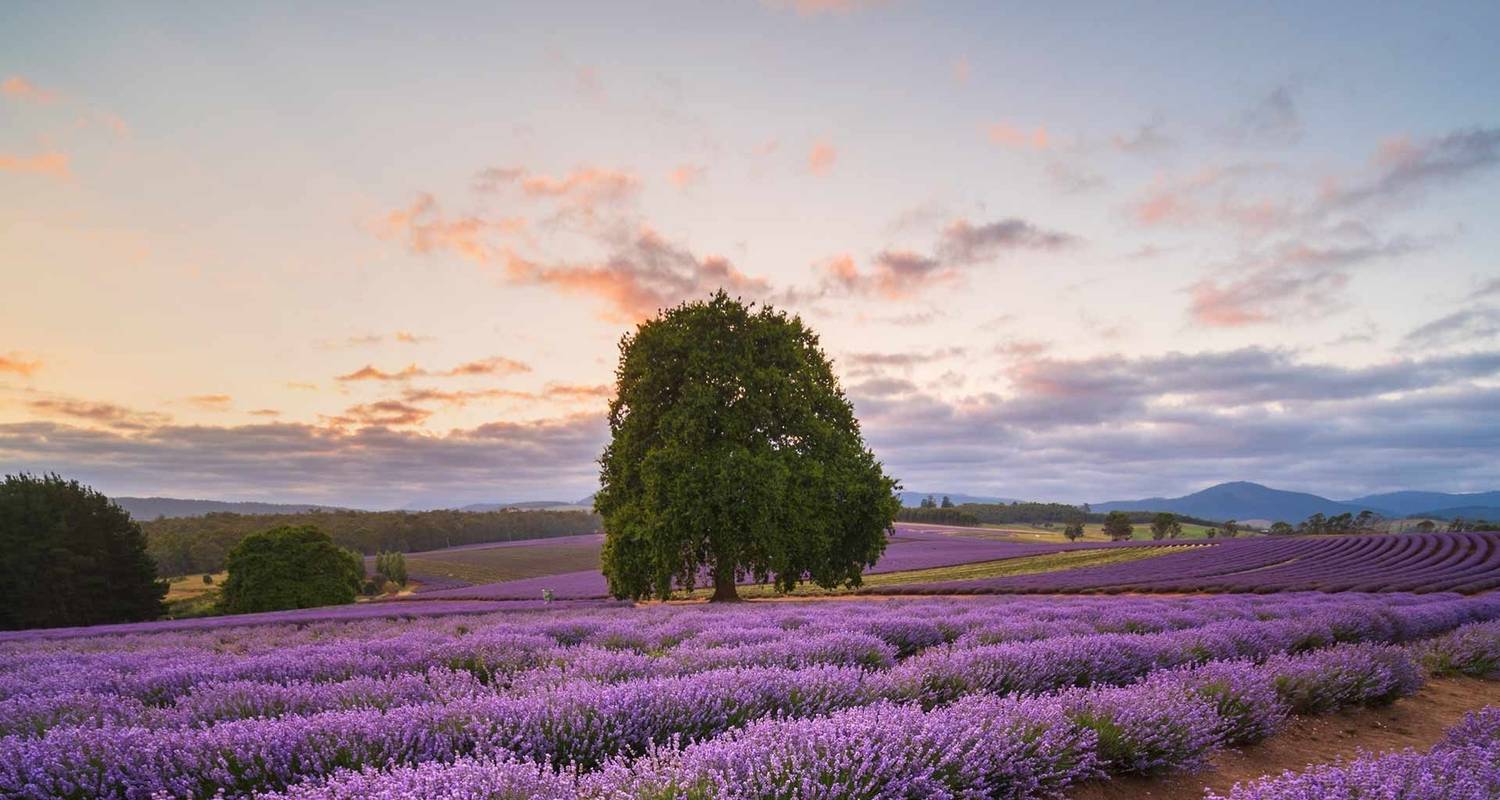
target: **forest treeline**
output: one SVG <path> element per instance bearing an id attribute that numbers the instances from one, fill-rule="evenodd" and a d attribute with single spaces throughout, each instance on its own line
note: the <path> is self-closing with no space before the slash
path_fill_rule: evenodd
<path id="1" fill-rule="evenodd" d="M 172 576 L 221 571 L 229 551 L 247 535 L 281 527 L 312 525 L 328 534 L 335 543 L 369 556 L 381 552 L 415 552 L 462 545 L 557 537 L 598 532 L 601 528 L 600 517 L 585 511 L 507 511 L 473 512 L 442 510 L 417 512 L 317 511 L 290 514 L 250 515 L 214 513 L 199 517 L 162 518 L 139 523 L 146 534 L 148 551 L 162 575 Z"/>
<path id="2" fill-rule="evenodd" d="M 1091 512 L 1085 507 L 1058 503 L 1017 502 L 1005 504 L 979 504 L 969 503 L 946 507 L 902 508 L 896 518 L 901 521 L 957 525 L 1051 523 L 1065 524 L 1074 523 L 1101 523 L 1106 520 L 1107 514 Z M 1132 524 L 1148 524 L 1153 521 L 1156 511 L 1131 511 L 1125 513 Z M 1214 522 L 1189 516 L 1177 515 L 1176 519 L 1183 523 L 1217 526 Z"/>

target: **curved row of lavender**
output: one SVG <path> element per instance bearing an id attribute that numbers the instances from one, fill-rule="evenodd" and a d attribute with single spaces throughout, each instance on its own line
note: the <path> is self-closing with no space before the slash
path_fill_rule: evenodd
<path id="1" fill-rule="evenodd" d="M 1140 737 L 1155 736 L 1165 714 L 1195 707 L 1112 691 L 1164 670 L 1221 676 L 1203 686 L 1237 686 L 1246 670 L 1271 670 L 1277 700 L 1257 700 L 1238 722 L 1193 715 L 1190 753 L 1273 726 L 1279 707 L 1310 712 L 1355 701 L 1372 687 L 1408 685 L 1409 648 L 1386 645 L 1425 640 L 1470 623 L 1500 618 L 1500 598 L 1299 595 L 1278 597 L 1005 599 L 775 604 L 747 608 L 661 607 L 443 617 L 414 622 L 364 621 L 0 643 L 0 796 L 33 797 L 234 797 L 284 789 L 346 769 L 386 769 L 478 758 L 529 761 L 646 781 L 663 758 L 700 766 L 720 762 L 711 747 L 749 748 L 791 738 L 755 732 L 772 725 L 806 725 L 815 738 L 889 713 L 938 723 L 968 708 L 980 722 L 1063 715 L 1067 725 L 1045 730 L 1076 739 L 1101 724 L 1140 719 Z M 1480 626 L 1451 648 L 1457 661 L 1500 652 L 1500 633 Z M 1091 763 L 1176 766 L 1188 756 L 1116 756 L 1094 747 Z M 1041 693 L 1053 699 L 1002 713 L 999 699 Z M 910 742 L 920 752 L 933 745 L 923 732 Z"/>
<path id="2" fill-rule="evenodd" d="M 1047 573 L 1010 577 L 881 587 L 873 593 L 909 594 L 913 593 L 1196 592 L 1445 592 L 1476 593 L 1500 587 L 1500 533 L 1436 533 L 1422 534 L 1261 538 L 1222 541 L 1212 547 L 1192 548 L 1147 559 Z"/>
<path id="3" fill-rule="evenodd" d="M 1492 800 L 1500 795 L 1500 707 L 1491 707 L 1472 713 L 1446 733 L 1445 739 L 1426 753 L 1410 750 L 1384 755 L 1366 755 L 1344 763 L 1321 766 L 1235 786 L 1227 796 L 1214 796 L 1209 800 L 1362 800 L 1368 798 L 1399 798 L 1403 800 Z"/>

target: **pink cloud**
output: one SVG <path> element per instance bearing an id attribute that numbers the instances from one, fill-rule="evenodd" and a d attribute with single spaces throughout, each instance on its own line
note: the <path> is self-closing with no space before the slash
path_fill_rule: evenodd
<path id="1" fill-rule="evenodd" d="M 428 254 L 449 251 L 475 263 L 488 263 L 497 255 L 487 238 L 493 235 L 508 236 L 525 232 L 527 221 L 519 216 L 491 220 L 476 216 L 444 217 L 434 197 L 423 192 L 411 206 L 389 212 L 376 228 L 376 233 L 382 237 L 405 239 L 410 250 L 417 253 Z"/>
<path id="2" fill-rule="evenodd" d="M 51 103 L 57 99 L 56 92 L 40 88 L 21 76 L 13 75 L 0 82 L 0 92 L 6 96 L 28 101 L 40 103 Z"/>
<path id="3" fill-rule="evenodd" d="M 832 169 L 837 158 L 837 150 L 830 144 L 825 141 L 819 141 L 812 146 L 808 158 L 808 170 L 815 175 L 827 175 Z"/>
<path id="4" fill-rule="evenodd" d="M 1030 149 L 1043 150 L 1049 148 L 1051 143 L 1050 135 L 1046 127 L 1040 125 L 1028 132 L 1012 124 L 1002 122 L 990 125 L 987 130 L 988 140 L 999 146 L 1012 149 Z"/>
<path id="5" fill-rule="evenodd" d="M 706 168 L 700 165 L 690 164 L 681 164 L 668 173 L 668 181 L 679 188 L 684 188 L 702 181 L 706 173 Z"/>
<path id="6" fill-rule="evenodd" d="M 7 172 L 23 174 L 32 174 L 63 178 L 69 176 L 69 159 L 67 155 L 55 151 L 31 156 L 17 156 L 0 154 L 0 172 Z"/>
<path id="7" fill-rule="evenodd" d="M 38 360 L 28 360 L 19 353 L 12 352 L 7 354 L 0 354 L 0 373 L 10 372 L 27 378 L 42 367 L 42 362 Z"/>

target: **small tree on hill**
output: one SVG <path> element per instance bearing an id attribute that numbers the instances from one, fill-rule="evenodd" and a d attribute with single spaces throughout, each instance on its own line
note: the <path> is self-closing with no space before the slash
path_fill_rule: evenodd
<path id="1" fill-rule="evenodd" d="M 950 497 L 945 495 L 942 499 L 940 508 L 953 508 L 956 506 L 953 502 Z"/>
<path id="2" fill-rule="evenodd" d="M 1434 531 L 1437 525 L 1432 520 L 1424 519 L 1415 526 L 1416 530 L 1422 533 L 1430 533 Z"/>
<path id="3" fill-rule="evenodd" d="M 1066 525 L 1062 534 L 1070 541 L 1076 541 L 1084 536 L 1084 524 L 1080 522 L 1074 522 Z"/>
<path id="4" fill-rule="evenodd" d="M 824 588 L 859 584 L 862 569 L 877 562 L 901 501 L 892 493 L 899 488 L 865 445 L 852 409 L 815 334 L 797 317 L 741 303 L 720 292 L 706 302 L 684 303 L 641 325 L 621 341 L 616 391 L 609 413 L 611 440 L 601 459 L 601 488 L 594 501 L 607 533 L 601 560 L 611 593 L 620 598 L 667 597 L 677 585 L 694 586 L 705 571 L 714 588 L 714 600 L 736 600 L 736 579 L 746 575 L 788 591 L 805 578 Z"/>
<path id="5" fill-rule="evenodd" d="M 1292 525 L 1284 521 L 1277 521 L 1270 526 L 1269 533 L 1276 536 L 1292 535 L 1295 531 Z"/>
<path id="6" fill-rule="evenodd" d="M 144 535 L 125 511 L 99 492 L 53 474 L 40 477 L 23 474 L 6 476 L 0 484 L 0 629 L 7 630 L 153 620 L 164 613 L 162 600 L 169 587 L 159 580 L 155 565 L 146 552 Z"/>
<path id="7" fill-rule="evenodd" d="M 1223 525 L 1222 535 L 1227 538 L 1235 538 L 1240 530 L 1238 522 L 1232 519 L 1224 522 Z"/>
<path id="8" fill-rule="evenodd" d="M 1122 511 L 1110 511 L 1104 523 L 1104 533 L 1113 541 L 1129 540 L 1133 535 L 1134 529 L 1127 514 Z"/>
<path id="9" fill-rule="evenodd" d="M 1152 537 L 1154 540 L 1173 539 L 1178 538 L 1182 532 L 1181 524 L 1177 520 L 1174 514 L 1162 512 L 1156 515 L 1151 524 Z"/>
<path id="10" fill-rule="evenodd" d="M 364 579 L 363 558 L 338 546 L 314 525 L 282 527 L 247 536 L 230 551 L 227 560 L 228 575 L 221 590 L 221 608 L 227 613 L 247 613 L 354 603 Z"/>
<path id="11" fill-rule="evenodd" d="M 375 564 L 375 573 L 400 586 L 406 586 L 408 579 L 406 562 L 403 552 L 382 552 L 377 554 Z"/>
<path id="12" fill-rule="evenodd" d="M 921 508 L 937 508 L 937 502 L 933 496 L 929 495 L 921 500 L 920 505 Z"/>

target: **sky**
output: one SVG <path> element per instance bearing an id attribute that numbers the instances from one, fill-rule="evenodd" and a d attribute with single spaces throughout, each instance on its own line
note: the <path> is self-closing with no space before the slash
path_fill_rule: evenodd
<path id="1" fill-rule="evenodd" d="M 909 489 L 1079 502 L 1187 493 L 1226 479 L 1343 497 L 1397 489 L 1500 490 L 1500 47 L 1497 3 L 974 3 L 749 0 L 745 2 L 477 4 L 5 4 L 0 28 L 0 471 L 58 471 L 112 494 L 303 502 L 383 508 L 584 497 L 595 489 L 619 340 L 642 319 L 718 290 L 797 313 L 818 332 L 878 458 Z"/>

